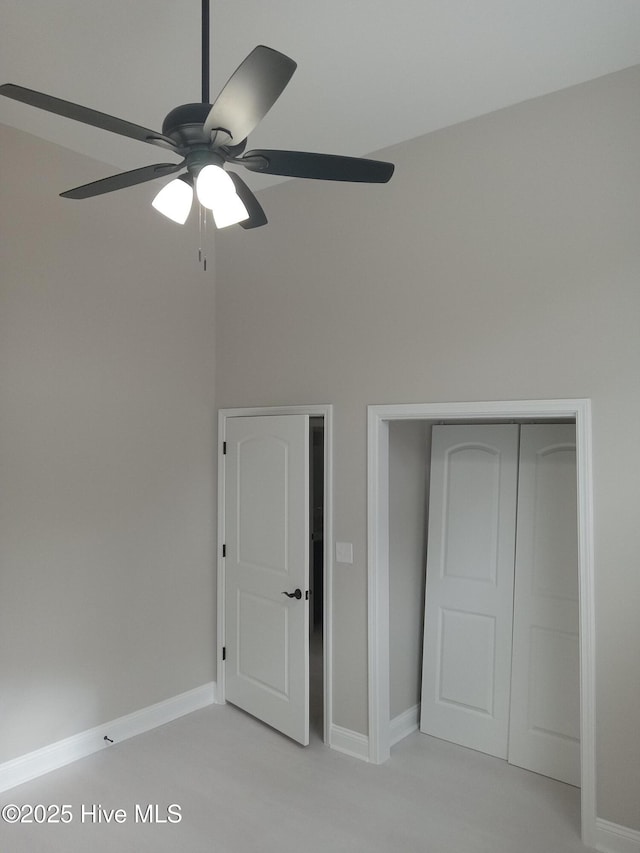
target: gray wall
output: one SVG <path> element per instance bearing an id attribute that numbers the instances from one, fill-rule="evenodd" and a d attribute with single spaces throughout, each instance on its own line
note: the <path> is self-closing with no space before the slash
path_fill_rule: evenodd
<path id="1" fill-rule="evenodd" d="M 180 235 L 149 208 L 153 185 L 81 202 L 58 199 L 58 192 L 117 171 L 10 129 L 0 129 L 0 763 L 208 682 L 214 679 L 213 494 L 213 278 L 198 271 L 195 237 Z"/>
<path id="2" fill-rule="evenodd" d="M 586 396 L 593 398 L 596 551 L 598 815 L 640 830 L 639 662 L 640 534 L 636 517 L 640 502 L 639 367 L 640 70 L 636 68 L 475 120 L 382 152 L 398 165 L 388 186 L 371 187 L 292 181 L 261 193 L 271 224 L 253 233 L 234 228 L 219 234 L 216 263 L 215 406 L 333 403 L 335 407 L 335 538 L 354 543 L 354 565 L 337 565 L 334 580 L 334 722 L 359 732 L 367 731 L 366 542 L 366 405 L 378 403 Z M 213 287 L 194 261 L 197 237 L 147 214 L 148 186 L 88 202 L 59 201 L 56 193 L 109 172 L 89 160 L 0 127 L 0 674 L 0 762 L 209 681 L 214 674 L 214 510 Z"/>
<path id="3" fill-rule="evenodd" d="M 334 582 L 334 692 L 336 724 L 361 732 L 367 731 L 366 525 L 366 406 L 377 403 L 589 397 L 593 400 L 597 625 L 597 722 L 598 816 L 640 830 L 640 743 L 637 732 L 637 709 L 640 705 L 640 622 L 638 618 L 640 531 L 636 517 L 640 499 L 639 393 L 640 222 L 640 69 L 635 68 L 429 135 L 382 152 L 398 166 L 389 186 L 371 187 L 293 181 L 268 189 L 260 196 L 271 224 L 253 233 L 231 228 L 217 242 L 216 402 L 219 407 L 333 402 L 335 409 L 335 538 L 354 543 L 354 564 L 336 566 Z"/>

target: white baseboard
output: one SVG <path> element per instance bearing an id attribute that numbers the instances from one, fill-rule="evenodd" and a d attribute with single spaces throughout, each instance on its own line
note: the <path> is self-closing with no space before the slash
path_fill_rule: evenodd
<path id="1" fill-rule="evenodd" d="M 602 853 L 640 853 L 640 831 L 635 830 L 609 822 L 598 817 L 596 820 L 596 850 Z"/>
<path id="2" fill-rule="evenodd" d="M 24 755 L 0 765 L 0 793 L 112 745 L 104 737 L 108 737 L 114 742 L 119 742 L 155 728 L 215 702 L 215 681 L 98 726 Z"/>
<path id="3" fill-rule="evenodd" d="M 420 707 L 420 702 L 414 706 L 401 714 L 393 718 L 390 722 L 390 745 L 393 746 L 410 734 L 419 729 Z"/>
<path id="4" fill-rule="evenodd" d="M 368 736 L 353 731 L 334 724 L 330 726 L 330 747 L 338 751 L 365 761 L 369 762 L 369 741 Z"/>

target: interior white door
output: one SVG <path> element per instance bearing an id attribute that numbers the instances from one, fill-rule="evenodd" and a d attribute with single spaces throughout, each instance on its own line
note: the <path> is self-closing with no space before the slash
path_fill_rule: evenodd
<path id="1" fill-rule="evenodd" d="M 509 714 L 518 445 L 518 425 L 441 425 L 433 427 L 429 509 L 421 716 L 420 731 L 500 757 L 507 758 Z"/>
<path id="2" fill-rule="evenodd" d="M 308 603 L 309 481 L 309 429 L 307 415 L 236 417 L 227 419 L 225 467 L 225 592 L 226 699 L 304 745 L 309 743 L 309 686 Z"/>
<path id="3" fill-rule="evenodd" d="M 515 583 L 512 685 L 509 749 L 509 762 L 574 785 L 580 786 L 580 748 L 579 625 L 575 426 L 566 424 L 522 425 L 521 431 Z"/>

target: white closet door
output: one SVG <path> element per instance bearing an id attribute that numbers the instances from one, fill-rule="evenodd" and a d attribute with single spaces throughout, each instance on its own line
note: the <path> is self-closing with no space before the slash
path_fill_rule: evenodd
<path id="1" fill-rule="evenodd" d="M 518 446 L 518 425 L 473 425 L 434 426 L 433 431 L 429 515 L 421 716 L 420 731 L 506 759 L 507 755 L 509 716 Z"/>
<path id="2" fill-rule="evenodd" d="M 575 426 L 563 424 L 522 425 L 521 431 L 514 611 L 512 693 L 509 750 L 509 762 L 574 785 L 580 785 L 578 569 Z"/>

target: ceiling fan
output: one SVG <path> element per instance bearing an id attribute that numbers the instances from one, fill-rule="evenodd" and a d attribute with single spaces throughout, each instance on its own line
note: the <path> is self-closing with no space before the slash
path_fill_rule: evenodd
<path id="1" fill-rule="evenodd" d="M 224 168 L 228 163 L 264 174 L 338 181 L 386 183 L 394 172 L 394 164 L 368 159 L 297 151 L 260 149 L 245 151 L 248 136 L 272 107 L 288 83 L 297 66 L 294 60 L 271 48 L 259 44 L 240 64 L 213 103 L 209 104 L 209 0 L 202 0 L 202 102 L 181 105 L 170 111 L 162 125 L 162 132 L 157 132 L 98 111 L 11 83 L 0 85 L 0 94 L 43 110 L 168 150 L 183 158 L 179 163 L 158 163 L 118 174 L 60 193 L 63 198 L 85 199 L 156 179 L 184 170 L 183 174 L 164 186 L 151 203 L 157 210 L 180 224 L 187 220 L 195 194 L 202 207 L 212 210 L 217 228 L 238 223 L 246 230 L 267 224 L 267 217 L 256 197 L 239 175 Z"/>

